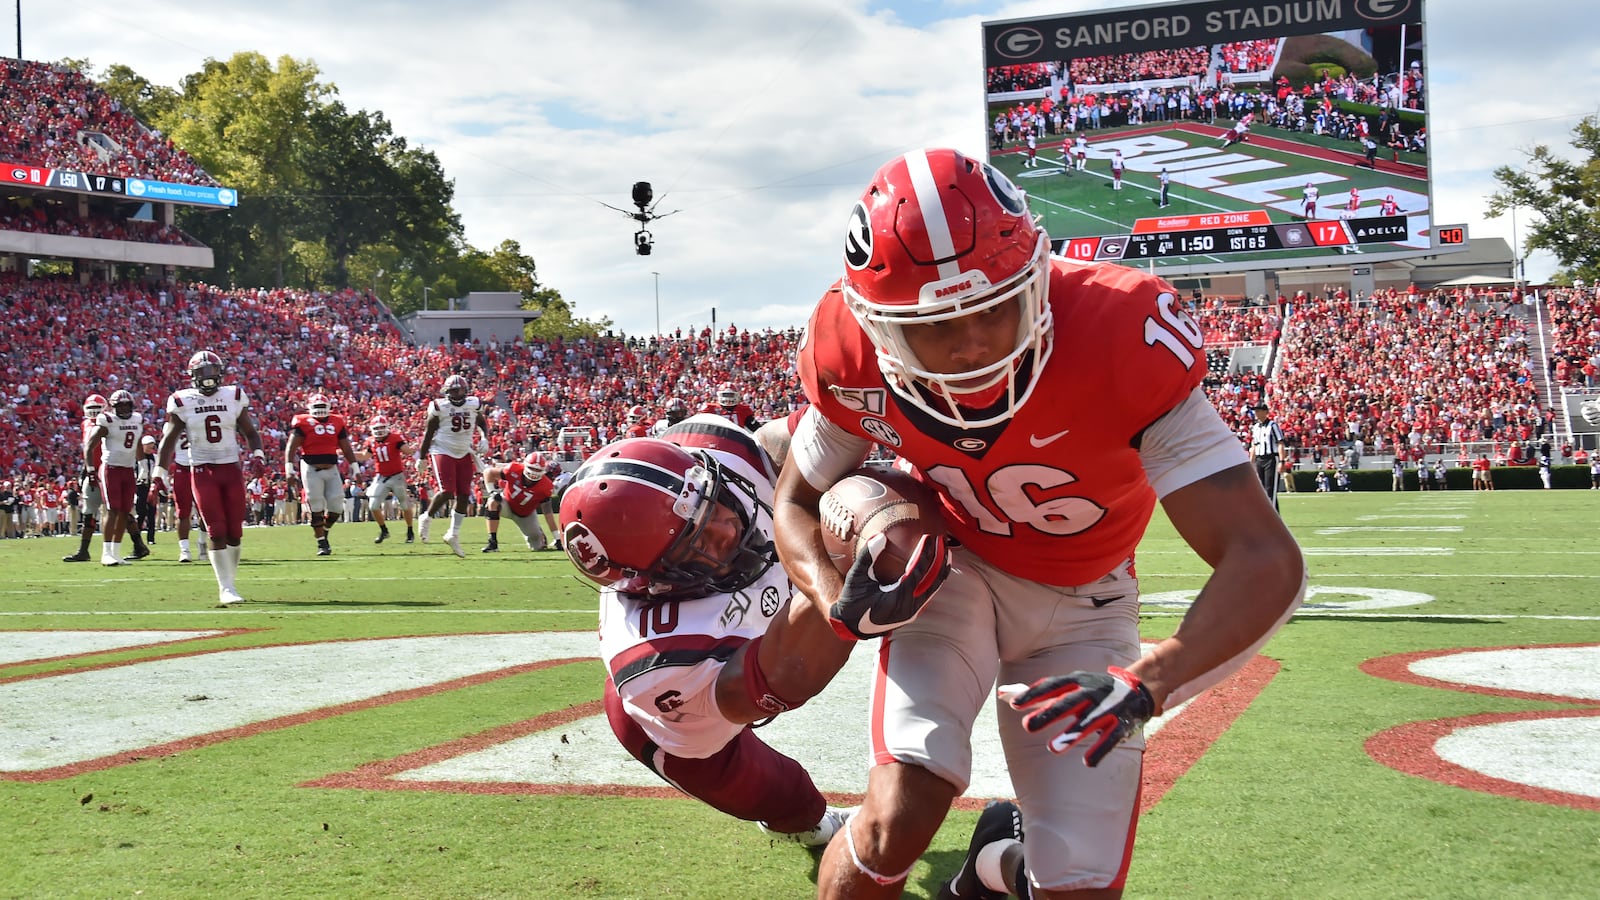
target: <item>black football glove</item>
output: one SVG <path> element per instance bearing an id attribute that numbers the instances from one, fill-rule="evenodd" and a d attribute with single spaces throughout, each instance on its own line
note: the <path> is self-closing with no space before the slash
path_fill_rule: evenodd
<path id="1" fill-rule="evenodd" d="M 1065 728 L 1047 742 L 1051 752 L 1061 753 L 1091 740 L 1084 757 L 1085 765 L 1097 766 L 1111 750 L 1135 733 L 1156 713 L 1155 701 L 1138 677 L 1120 667 L 1112 666 L 1105 673 L 1082 671 L 1041 679 L 1026 687 L 1019 684 L 1000 687 L 999 695 L 1015 709 L 1025 711 L 1023 724 L 1027 731 L 1035 733 Z"/>
<path id="2" fill-rule="evenodd" d="M 952 555 L 945 536 L 925 535 L 920 538 L 899 578 L 890 584 L 879 583 L 873 572 L 874 565 L 887 544 L 887 538 L 881 533 L 869 539 L 866 547 L 858 554 L 845 578 L 841 593 L 829 611 L 830 626 L 845 640 L 864 640 L 879 637 L 914 620 L 948 575 L 951 568 Z"/>

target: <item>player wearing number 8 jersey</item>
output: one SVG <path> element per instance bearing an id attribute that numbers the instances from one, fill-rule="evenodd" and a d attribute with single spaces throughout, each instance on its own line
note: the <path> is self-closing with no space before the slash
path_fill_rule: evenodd
<path id="1" fill-rule="evenodd" d="M 1119 896 L 1131 854 L 1142 760 L 1139 725 L 1240 668 L 1295 609 L 1305 580 L 1298 547 L 1264 498 L 1241 445 L 1199 389 L 1206 367 L 1201 332 L 1169 284 L 1133 269 L 1055 259 L 1021 192 L 993 168 L 947 149 L 912 152 L 882 167 L 848 220 L 844 277 L 823 296 L 809 324 L 797 361 L 811 409 L 798 424 L 776 495 L 777 548 L 796 587 L 826 610 L 844 585 L 821 543 L 817 503 L 827 487 L 859 465 L 874 442 L 890 446 L 939 494 L 956 548 L 950 577 L 919 610 L 873 624 L 886 632 L 871 704 L 872 770 L 863 811 L 825 855 L 818 878 L 820 896 L 893 897 L 971 775 L 971 728 L 998 678 L 1013 709 L 1002 708 L 999 731 L 1026 828 L 1026 858 L 1019 871 L 1040 898 L 1090 889 Z M 1159 498 L 1178 530 L 1215 572 L 1176 634 L 1141 656 L 1133 554 Z M 954 895 L 1006 890 L 991 877 L 975 887 L 967 876 Z M 1089 767 L 1056 755 L 1082 744 Z"/>

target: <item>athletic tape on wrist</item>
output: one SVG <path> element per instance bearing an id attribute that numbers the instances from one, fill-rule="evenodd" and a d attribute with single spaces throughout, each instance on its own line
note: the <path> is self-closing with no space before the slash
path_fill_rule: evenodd
<path id="1" fill-rule="evenodd" d="M 775 714 L 797 708 L 801 703 L 791 703 L 775 693 L 770 686 L 766 676 L 759 663 L 759 650 L 764 634 L 750 641 L 746 646 L 743 664 L 743 683 L 747 696 L 754 705 L 767 712 Z"/>
<path id="2" fill-rule="evenodd" d="M 895 884 L 903 881 L 907 878 L 915 863 L 899 874 L 894 876 L 885 876 L 866 866 L 861 859 L 854 844 L 853 835 L 853 827 L 854 821 L 853 817 L 846 825 L 845 830 L 846 841 L 852 863 L 858 871 L 870 878 L 877 884 L 885 886 Z"/>

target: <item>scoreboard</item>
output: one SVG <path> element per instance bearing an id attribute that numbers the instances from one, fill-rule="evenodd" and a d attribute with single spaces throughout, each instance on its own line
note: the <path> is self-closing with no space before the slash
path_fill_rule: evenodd
<path id="1" fill-rule="evenodd" d="M 1055 242 L 1055 252 L 1068 258 L 1089 261 L 1137 261 L 1177 257 L 1212 256 L 1280 250 L 1299 251 L 1401 241 L 1409 238 L 1406 216 L 1379 216 L 1273 223 L 1265 210 L 1244 211 L 1156 217 L 1137 219 L 1129 235 L 1079 237 Z"/>

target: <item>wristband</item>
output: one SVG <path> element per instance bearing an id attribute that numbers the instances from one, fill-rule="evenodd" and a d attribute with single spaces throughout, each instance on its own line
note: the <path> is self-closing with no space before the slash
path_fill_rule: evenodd
<path id="1" fill-rule="evenodd" d="M 743 664 L 743 684 L 748 698 L 758 708 L 775 715 L 799 707 L 801 703 L 791 703 L 777 695 L 768 684 L 767 678 L 759 663 L 759 651 L 764 635 L 756 637 L 747 644 Z"/>

